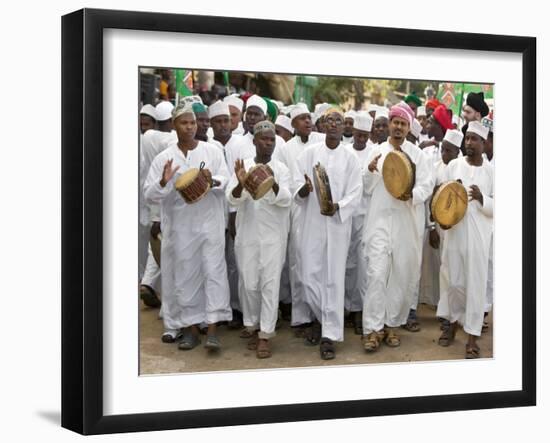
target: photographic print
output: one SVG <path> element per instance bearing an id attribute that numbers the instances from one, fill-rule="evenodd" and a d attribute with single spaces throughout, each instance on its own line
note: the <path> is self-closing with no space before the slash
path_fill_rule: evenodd
<path id="1" fill-rule="evenodd" d="M 140 375 L 154 374 L 456 360 L 493 357 L 493 177 L 494 173 L 493 128 L 495 105 L 493 84 L 443 82 L 436 80 L 384 79 L 150 67 L 139 68 L 140 211 L 139 220 Z"/>

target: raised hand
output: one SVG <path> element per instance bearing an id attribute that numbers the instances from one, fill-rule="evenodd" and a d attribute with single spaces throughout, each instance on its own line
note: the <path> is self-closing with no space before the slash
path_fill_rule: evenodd
<path id="1" fill-rule="evenodd" d="M 243 187 L 246 179 L 246 171 L 244 167 L 244 162 L 242 159 L 238 159 L 235 161 L 235 165 L 234 169 L 236 176 L 239 181 L 239 184 Z"/>
<path id="2" fill-rule="evenodd" d="M 169 181 L 173 178 L 176 172 L 179 168 L 179 165 L 172 169 L 172 166 L 173 160 L 172 158 L 165 163 L 162 176 L 160 183 L 160 187 L 164 188 Z"/>
<path id="3" fill-rule="evenodd" d="M 382 154 L 378 154 L 370 163 L 368 166 L 368 170 L 371 172 L 373 172 L 378 171 L 377 166 L 378 161 Z"/>

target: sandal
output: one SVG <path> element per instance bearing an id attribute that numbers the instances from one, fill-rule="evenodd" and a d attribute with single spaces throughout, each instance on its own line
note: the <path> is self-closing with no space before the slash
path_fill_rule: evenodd
<path id="1" fill-rule="evenodd" d="M 220 341 L 217 336 L 213 335 L 208 335 L 207 338 L 206 342 L 204 346 L 206 349 L 213 350 L 217 350 L 221 349 L 221 345 Z"/>
<path id="2" fill-rule="evenodd" d="M 478 345 L 477 344 L 473 346 L 469 344 L 466 344 L 466 348 L 465 357 L 467 359 L 476 359 L 480 357 L 480 349 Z"/>
<path id="3" fill-rule="evenodd" d="M 402 327 L 410 332 L 416 332 L 420 331 L 421 328 L 419 323 L 417 320 L 413 319 L 408 319 L 410 320 L 407 320 L 406 324 L 402 326 Z"/>
<path id="4" fill-rule="evenodd" d="M 173 343 L 178 340 L 181 336 L 181 332 L 177 330 L 165 330 L 161 338 L 162 343 Z"/>
<path id="5" fill-rule="evenodd" d="M 319 344 L 321 339 L 321 324 L 318 322 L 314 322 L 311 327 L 306 336 L 303 343 L 309 346 L 315 346 Z"/>
<path id="6" fill-rule="evenodd" d="M 438 340 L 438 345 L 442 346 L 443 347 L 448 347 L 454 340 L 456 335 L 456 331 L 457 329 L 455 324 L 449 324 L 443 331 L 441 335 Z"/>
<path id="7" fill-rule="evenodd" d="M 366 336 L 363 336 L 363 346 L 365 351 L 368 352 L 373 352 L 377 350 L 379 348 L 381 339 L 379 334 L 376 332 L 372 332 Z"/>
<path id="8" fill-rule="evenodd" d="M 155 292 L 150 286 L 146 285 L 140 285 L 139 291 L 140 293 L 140 298 L 146 306 L 153 308 L 159 308 L 161 305 L 161 301 L 157 296 Z"/>
<path id="9" fill-rule="evenodd" d="M 189 350 L 193 349 L 201 343 L 200 337 L 195 335 L 190 331 L 185 331 L 183 336 L 180 341 L 177 347 L 181 350 Z"/>
<path id="10" fill-rule="evenodd" d="M 255 333 L 250 331 L 246 328 L 242 330 L 239 336 L 241 338 L 245 339 L 249 339 L 253 337 Z"/>
<path id="11" fill-rule="evenodd" d="M 266 358 L 270 358 L 272 354 L 270 349 L 269 340 L 265 339 L 259 339 L 257 343 L 256 354 L 257 358 L 262 359 Z"/>
<path id="12" fill-rule="evenodd" d="M 333 341 L 327 338 L 323 338 L 321 339 L 320 348 L 320 356 L 322 360 L 331 360 L 335 358 L 335 350 Z"/>
<path id="13" fill-rule="evenodd" d="M 250 350 L 257 350 L 258 342 L 259 339 L 257 333 L 255 332 L 250 338 L 248 342 L 247 343 L 247 349 Z"/>
<path id="14" fill-rule="evenodd" d="M 392 347 L 399 347 L 401 342 L 400 343 L 400 339 L 393 329 L 394 328 L 391 328 L 386 332 L 384 340 L 387 346 Z"/>

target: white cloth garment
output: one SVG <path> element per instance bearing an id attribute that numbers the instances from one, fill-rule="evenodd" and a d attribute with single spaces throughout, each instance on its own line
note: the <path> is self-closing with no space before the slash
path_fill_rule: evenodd
<path id="1" fill-rule="evenodd" d="M 225 197 L 224 192 L 229 176 L 223 156 L 219 148 L 204 142 L 198 142 L 198 145 L 185 156 L 174 142 L 154 159 L 145 183 L 145 197 L 149 203 L 159 203 L 161 208 L 162 244 L 161 252 L 162 274 L 163 318 L 165 329 L 177 329 L 205 322 L 209 324 L 221 321 L 231 320 L 232 315 L 229 305 L 229 292 L 224 254 L 225 208 Z M 202 161 L 211 172 L 214 179 L 221 183 L 200 200 L 192 204 L 187 204 L 175 188 L 177 178 L 191 168 L 199 168 Z M 169 159 L 173 159 L 172 168 L 179 166 L 179 170 L 164 188 L 159 185 L 165 164 Z"/>
<path id="2" fill-rule="evenodd" d="M 281 278 L 280 301 L 284 303 L 292 303 L 291 312 L 291 325 L 296 326 L 302 324 L 312 322 L 312 314 L 304 300 L 303 289 L 297 245 L 301 229 L 300 207 L 293 201 L 291 205 L 291 221 L 287 252 L 287 256 Z M 274 152 L 273 158 L 279 160 L 289 169 L 291 176 L 291 192 L 293 195 L 296 190 L 294 187 L 300 175 L 297 160 L 298 156 L 308 147 L 325 140 L 325 135 L 317 132 L 312 132 L 304 144 L 300 136 L 295 136 L 279 149 Z"/>
<path id="3" fill-rule="evenodd" d="M 431 197 L 426 202 L 426 231 L 424 237 L 422 263 L 420 285 L 419 302 L 432 306 L 437 307 L 439 300 L 439 279 L 441 260 L 441 253 L 443 245 L 445 231 L 440 228 L 436 223 L 429 220 Z M 435 186 L 441 185 L 445 180 L 445 175 L 446 165 L 441 161 L 436 164 L 434 173 L 435 179 Z M 439 235 L 440 241 L 439 249 L 433 249 L 429 243 L 430 226 L 434 226 Z"/>
<path id="4" fill-rule="evenodd" d="M 427 159 L 420 148 L 406 140 L 400 147 L 411 159 L 416 166 L 416 178 L 411 200 L 403 201 L 396 199 L 387 192 L 381 174 L 382 168 L 387 154 L 395 148 L 387 141 L 372 150 L 371 159 L 380 154 L 377 164 L 378 171 L 366 171 L 365 184 L 371 197 L 364 235 L 364 242 L 368 259 L 367 272 L 367 291 L 364 298 L 363 315 L 363 330 L 365 335 L 382 330 L 384 326 L 397 327 L 405 323 L 415 294 L 418 288 L 422 243 L 424 212 L 424 203 L 433 191 L 433 179 Z"/>
<path id="5" fill-rule="evenodd" d="M 344 324 L 345 268 L 351 233 L 352 217 L 359 205 L 363 187 L 360 168 L 356 156 L 341 144 L 334 149 L 329 149 L 324 142 L 309 147 L 297 158 L 299 174 L 296 181 L 294 198 L 300 207 L 301 229 L 297 243 L 297 251 L 300 256 L 302 281 L 304 288 L 304 300 L 322 326 L 322 336 L 335 341 L 342 341 L 344 337 L 343 330 Z M 314 191 L 305 198 L 299 196 L 298 191 L 305 183 L 304 173 L 308 175 L 313 183 L 313 168 L 319 162 L 325 169 L 329 178 L 333 202 L 338 204 L 340 208 L 333 216 L 320 215 L 319 203 Z"/>
<path id="6" fill-rule="evenodd" d="M 458 321 L 463 326 L 466 333 L 477 336 L 481 334 L 486 299 L 487 279 L 490 248 L 493 228 L 493 167 L 484 159 L 482 165 L 477 167 L 467 163 L 467 156 L 450 161 L 446 171 L 446 180 L 453 180 L 460 179 L 468 191 L 471 185 L 477 185 L 483 195 L 483 206 L 477 201 L 469 201 L 465 216 L 460 222 L 445 232 L 445 240 L 442 252 L 442 260 L 440 274 L 440 285 L 441 295 L 438 307 L 437 315 L 447 319 L 452 322 Z"/>
<path id="7" fill-rule="evenodd" d="M 239 122 L 238 125 L 232 132 L 233 135 L 244 135 L 244 128 L 242 122 Z"/>
<path id="8" fill-rule="evenodd" d="M 343 136 L 342 139 L 342 143 L 345 144 L 353 144 L 354 141 L 353 136 L 347 137 L 348 136 Z"/>
<path id="9" fill-rule="evenodd" d="M 272 169 L 275 179 L 279 186 L 279 191 L 277 195 L 271 190 L 259 200 L 254 200 L 247 191 L 243 190 L 240 198 L 235 198 L 231 193 L 239 183 L 234 172 L 225 193 L 230 204 L 237 209 L 236 222 L 235 254 L 239 271 L 239 296 L 243 314 L 243 323 L 248 328 L 260 331 L 258 337 L 267 339 L 275 335 L 275 329 L 278 313 L 279 289 L 281 273 L 285 259 L 290 220 L 289 215 L 291 201 L 290 184 L 290 172 L 282 163 L 272 159 L 267 165 Z M 243 161 L 246 172 L 256 164 L 253 158 L 249 158 Z"/>
<path id="10" fill-rule="evenodd" d="M 365 191 L 365 187 L 363 187 L 363 192 L 355 214 L 353 215 L 352 220 L 351 238 L 348 253 L 346 265 L 345 292 L 345 310 L 349 312 L 357 312 L 362 311 L 363 307 L 364 294 L 366 293 L 367 281 L 366 276 L 367 258 L 364 252 L 363 241 L 364 221 L 367 214 L 368 204 L 370 197 Z M 373 145 L 368 143 L 363 150 L 356 150 L 352 144 L 344 146 L 357 157 L 360 165 L 362 177 L 368 165 L 368 161 Z"/>

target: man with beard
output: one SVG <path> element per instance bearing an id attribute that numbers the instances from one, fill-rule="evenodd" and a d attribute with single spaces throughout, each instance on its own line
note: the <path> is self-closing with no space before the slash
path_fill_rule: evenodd
<path id="1" fill-rule="evenodd" d="M 378 350 L 382 338 L 389 347 L 400 346 L 400 340 L 395 330 L 406 323 L 414 294 L 418 287 L 423 229 L 419 222 L 424 219 L 424 203 L 433 190 L 433 181 L 429 165 L 421 149 L 405 140 L 412 121 L 412 110 L 396 104 L 391 109 L 389 116 L 389 139 L 374 149 L 366 172 L 365 185 L 371 197 L 364 235 L 367 260 L 367 287 L 363 308 L 363 345 L 366 352 L 373 352 Z M 411 193 L 398 199 L 392 196 L 386 189 L 381 173 L 387 154 L 394 150 L 401 151 L 407 154 L 413 165 L 414 183 Z"/>
<path id="2" fill-rule="evenodd" d="M 301 153 L 297 160 L 300 175 L 295 185 L 296 192 L 294 197 L 302 212 L 303 228 L 299 240 L 298 252 L 301 260 L 305 301 L 315 318 L 309 335 L 306 339 L 306 344 L 313 345 L 320 344 L 320 359 L 327 360 L 335 358 L 334 341 L 344 341 L 344 308 L 346 259 L 350 241 L 352 217 L 360 201 L 362 190 L 361 172 L 356 156 L 341 144 L 344 122 L 343 112 L 336 108 L 331 108 L 325 112 L 326 138 L 324 142 L 315 145 Z M 326 215 L 321 214 L 318 197 L 311 195 L 313 187 L 310 177 L 318 163 L 325 169 L 330 183 L 332 198 Z"/>
<path id="3" fill-rule="evenodd" d="M 287 320 L 290 311 L 291 326 L 295 328 L 297 335 L 302 335 L 304 330 L 312 320 L 310 311 L 305 304 L 300 267 L 299 256 L 296 249 L 302 227 L 302 219 L 300 215 L 300 206 L 293 201 L 291 208 L 291 222 L 287 253 L 287 260 L 283 270 L 280 297 L 282 317 Z M 282 162 L 290 171 L 292 179 L 291 191 L 294 195 L 296 189 L 293 184 L 298 182 L 301 176 L 297 161 L 298 156 L 307 148 L 325 140 L 325 134 L 313 132 L 313 124 L 310 113 L 306 105 L 302 103 L 293 107 L 290 113 L 291 123 L 295 136 L 284 145 L 273 157 Z"/>
<path id="4" fill-rule="evenodd" d="M 181 103 L 174 111 L 172 117 L 178 140 L 154 158 L 145 183 L 145 197 L 149 203 L 159 203 L 163 236 L 161 251 L 163 309 L 164 335 L 176 335 L 178 330 L 185 329 L 178 347 L 183 350 L 190 350 L 200 344 L 199 325 L 205 322 L 208 326 L 205 348 L 213 350 L 219 349 L 221 345 L 216 334 L 216 327 L 218 322 L 231 320 L 231 310 L 229 304 L 229 292 L 224 254 L 225 208 L 225 197 L 224 192 L 229 176 L 223 155 L 219 148 L 211 144 L 196 140 L 195 136 L 197 124 L 192 105 Z M 211 190 L 202 198 L 192 204 L 187 203 L 175 188 L 175 183 L 180 174 L 192 168 L 198 168 L 211 186 Z"/>
<path id="5" fill-rule="evenodd" d="M 484 99 L 484 92 L 475 93 L 477 92 L 471 92 L 467 95 L 466 102 L 462 108 L 462 116 L 465 123 L 462 129 L 463 134 L 465 135 L 469 122 L 475 121 L 480 122 L 482 118 L 489 114 L 489 109 Z M 461 148 L 463 155 L 465 155 L 465 137 Z"/>
<path id="6" fill-rule="evenodd" d="M 446 230 L 443 247 L 440 279 L 441 295 L 437 311 L 437 315 L 450 321 L 450 327 L 443 331 L 439 340 L 440 346 L 449 346 L 453 341 L 459 324 L 463 326 L 464 331 L 468 336 L 465 351 L 465 358 L 480 358 L 480 351 L 477 341 L 482 329 L 486 299 L 487 280 L 489 256 L 493 225 L 493 183 L 494 175 L 493 168 L 483 156 L 484 143 L 488 135 L 488 129 L 476 121 L 472 121 L 467 125 L 465 146 L 466 156 L 450 161 L 446 171 L 446 180 L 460 180 L 468 191 L 469 201 L 464 219 L 452 227 L 440 226 Z"/>

